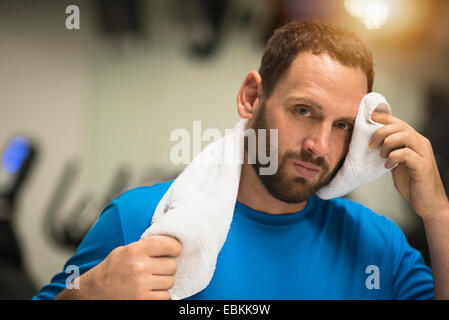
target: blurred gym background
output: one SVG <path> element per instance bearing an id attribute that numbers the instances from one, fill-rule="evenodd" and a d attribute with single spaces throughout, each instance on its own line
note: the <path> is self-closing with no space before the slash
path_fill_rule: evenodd
<path id="1" fill-rule="evenodd" d="M 449 100 L 449 1 L 438 0 L 129 0 L 13 1 L 1 0 L 0 8 L 0 299 L 29 299 L 58 272 L 98 216 L 105 204 L 125 190 L 140 185 L 147 185 L 175 177 L 182 168 L 172 165 L 169 159 L 170 149 L 174 144 L 168 137 L 174 128 L 184 128 L 192 132 L 192 120 L 202 120 L 202 129 L 217 128 L 223 133 L 239 119 L 236 110 L 236 94 L 246 74 L 258 68 L 264 43 L 275 28 L 291 20 L 315 19 L 333 22 L 356 32 L 373 52 L 375 64 L 374 90 L 383 94 L 392 106 L 394 115 L 406 121 L 432 141 L 444 184 L 449 188 L 449 154 L 448 150 Z M 374 183 L 360 188 L 348 196 L 392 219 L 403 229 L 412 245 L 421 251 L 425 259 L 429 263 L 425 234 L 421 222 L 394 188 L 390 174 Z M 80 8 L 80 30 L 66 29 L 66 7 L 73 4 Z"/>

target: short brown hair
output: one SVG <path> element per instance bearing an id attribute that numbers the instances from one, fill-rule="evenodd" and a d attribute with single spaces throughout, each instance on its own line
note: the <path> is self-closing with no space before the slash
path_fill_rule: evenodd
<path id="1" fill-rule="evenodd" d="M 317 21 L 299 21 L 289 23 L 275 30 L 265 47 L 259 70 L 262 80 L 263 94 L 265 99 L 269 97 L 278 81 L 287 71 L 295 57 L 302 51 L 311 51 L 315 54 L 320 54 L 325 53 L 337 60 L 343 65 L 353 67 L 360 67 L 365 73 L 367 77 L 367 82 L 368 92 L 372 91 L 374 76 L 372 54 L 355 34 L 333 24 Z"/>

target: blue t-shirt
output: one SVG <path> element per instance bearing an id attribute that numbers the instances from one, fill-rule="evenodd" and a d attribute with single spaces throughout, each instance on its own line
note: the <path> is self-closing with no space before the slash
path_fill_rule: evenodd
<path id="1" fill-rule="evenodd" d="M 402 231 L 390 220 L 353 201 L 341 198 L 325 201 L 314 195 L 303 210 L 295 213 L 276 215 L 256 211 L 237 201 L 233 218 L 227 238 L 217 260 L 214 276 L 206 288 L 189 299 L 393 299 L 434 299 L 432 272 L 425 264 L 420 253 L 409 245 Z M 81 274 L 98 264 L 115 248 L 139 240 L 141 235 L 149 226 L 156 206 L 173 181 L 129 190 L 113 201 L 103 211 L 100 217 L 88 233 L 73 256 L 68 260 L 62 271 L 54 276 L 49 284 L 43 287 L 33 299 L 52 299 L 65 288 L 66 278 L 72 274 L 72 268 L 65 272 L 67 266 L 72 265 L 78 266 Z"/>

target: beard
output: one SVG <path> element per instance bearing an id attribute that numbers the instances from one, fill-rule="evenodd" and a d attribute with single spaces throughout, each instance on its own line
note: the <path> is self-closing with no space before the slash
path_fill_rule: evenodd
<path id="1" fill-rule="evenodd" d="M 343 165 L 346 156 L 343 156 L 335 168 L 330 172 L 328 163 L 321 157 L 315 157 L 314 154 L 303 149 L 299 151 L 290 150 L 283 152 L 279 149 L 277 154 L 278 158 L 278 169 L 274 175 L 259 175 L 260 169 L 268 165 L 262 165 L 257 158 L 253 161 L 252 166 L 260 180 L 262 184 L 272 197 L 283 202 L 291 204 L 296 204 L 306 201 L 316 193 L 319 189 L 328 184 L 335 176 L 338 171 Z M 293 159 L 313 164 L 320 167 L 320 176 L 318 180 L 314 182 L 296 175 L 292 175 L 288 173 L 288 167 Z M 266 105 L 262 101 L 257 115 L 250 127 L 258 133 L 257 129 L 266 129 L 266 155 L 270 154 L 269 128 L 266 113 Z M 247 152 L 247 145 L 245 142 L 245 149 Z M 260 143 L 256 143 L 257 149 Z"/>

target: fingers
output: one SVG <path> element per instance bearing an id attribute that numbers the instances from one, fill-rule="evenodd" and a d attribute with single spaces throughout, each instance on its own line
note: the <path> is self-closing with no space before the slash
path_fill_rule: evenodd
<path id="1" fill-rule="evenodd" d="M 177 270 L 177 266 L 176 262 L 174 258 L 162 257 L 154 257 L 151 263 L 151 268 L 153 276 L 154 275 L 173 275 L 175 274 Z"/>
<path id="2" fill-rule="evenodd" d="M 384 166 L 388 169 L 393 168 L 396 164 L 403 163 L 411 170 L 416 170 L 423 156 L 421 153 L 425 153 L 426 149 L 420 144 L 419 135 L 413 128 L 403 121 L 387 113 L 374 111 L 372 115 L 372 119 L 377 122 L 385 125 L 374 133 L 370 140 L 369 145 L 372 148 L 377 148 L 382 147 L 381 152 L 381 157 L 388 158 Z"/>
<path id="3" fill-rule="evenodd" d="M 146 248 L 144 249 L 148 255 L 152 257 L 159 257 L 164 256 L 177 257 L 182 253 L 182 247 L 181 243 L 172 237 L 159 235 L 155 235 L 141 240 Z"/>
<path id="4" fill-rule="evenodd" d="M 384 124 L 388 124 L 399 123 L 403 121 L 399 119 L 386 112 L 374 111 L 372 114 L 371 119 L 376 122 Z"/>
<path id="5" fill-rule="evenodd" d="M 175 279 L 174 276 L 156 275 L 151 275 L 151 289 L 154 290 L 167 290 L 173 287 L 175 283 Z"/>
<path id="6" fill-rule="evenodd" d="M 167 290 L 152 290 L 148 295 L 148 299 L 146 296 L 146 301 L 147 299 L 154 300 L 168 300 L 170 299 L 170 295 Z"/>
<path id="7" fill-rule="evenodd" d="M 393 134 L 404 130 L 405 129 L 401 124 L 397 123 L 395 124 L 387 125 L 382 127 L 376 131 L 373 135 L 370 140 L 369 145 L 372 148 L 377 148 L 381 146 L 385 138 Z"/>
<path id="8" fill-rule="evenodd" d="M 382 147 L 381 156 L 385 158 L 394 150 L 400 149 L 406 147 L 411 149 L 423 158 L 428 150 L 423 137 L 405 122 L 399 119 L 393 117 L 387 114 L 383 113 L 384 121 L 386 116 L 390 116 L 386 122 L 389 123 L 376 131 L 371 138 L 369 144 L 369 148 L 377 148 Z"/>
<path id="9" fill-rule="evenodd" d="M 396 150 L 395 150 L 390 153 L 386 162 L 384 166 L 388 169 L 392 168 L 395 164 L 399 163 L 403 163 L 411 170 L 416 170 L 420 167 L 419 164 L 422 159 L 422 157 L 418 154 L 409 148 L 404 148 Z"/>
<path id="10" fill-rule="evenodd" d="M 381 151 L 381 157 L 385 158 L 394 150 L 403 148 L 407 147 L 410 148 L 419 154 L 424 151 L 420 146 L 415 136 L 408 131 L 402 131 L 393 134 L 385 138 Z"/>

